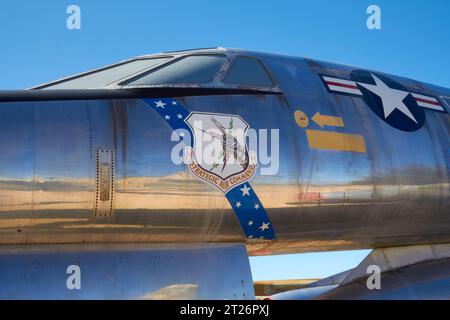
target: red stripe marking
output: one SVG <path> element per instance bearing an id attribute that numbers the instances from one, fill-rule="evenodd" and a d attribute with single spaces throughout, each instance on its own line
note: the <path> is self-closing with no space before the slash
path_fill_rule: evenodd
<path id="1" fill-rule="evenodd" d="M 441 105 L 440 103 L 435 101 L 429 100 L 424 99 L 415 97 L 415 100 L 419 102 L 422 102 L 438 106 L 442 106 Z"/>
<path id="2" fill-rule="evenodd" d="M 344 87 L 354 89 L 358 89 L 358 87 L 354 85 L 350 85 L 336 82 L 330 81 L 326 81 L 327 85 L 330 85 Z"/>

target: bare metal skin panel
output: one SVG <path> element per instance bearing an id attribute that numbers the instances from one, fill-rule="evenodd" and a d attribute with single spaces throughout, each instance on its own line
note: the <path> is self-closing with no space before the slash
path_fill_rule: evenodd
<path id="1" fill-rule="evenodd" d="M 157 89 L 133 91 L 122 89 L 107 89 L 83 98 L 85 91 L 55 90 L 0 94 L 0 207 L 0 244 L 161 243 L 181 242 L 186 243 L 235 242 L 246 241 L 249 254 L 265 254 L 394 246 L 450 241 L 449 195 L 449 115 L 445 97 L 450 96 L 449 90 L 391 76 L 317 61 L 272 55 L 256 55 L 265 63 L 280 90 L 248 91 L 244 88 L 198 89 L 167 88 L 160 96 Z M 248 145 L 270 161 L 259 164 L 256 175 L 248 181 L 265 210 L 276 235 L 274 240 L 248 238 L 241 221 L 223 193 L 191 174 L 186 165 L 173 163 L 171 153 L 178 141 L 170 141 L 173 130 L 158 113 L 145 102 L 144 98 L 171 98 L 190 112 L 237 115 L 258 133 L 267 130 L 268 151 Z M 407 92 L 406 109 L 385 110 L 391 101 L 376 97 L 377 88 L 384 86 L 387 93 Z M 278 169 L 268 175 L 260 174 L 263 168 L 270 171 L 277 161 Z M 278 137 L 272 144 L 273 132 L 277 128 Z M 427 105 L 439 107 L 444 111 L 431 110 Z M 270 156 L 278 143 L 278 154 Z M 412 121 L 410 128 L 403 121 Z"/>

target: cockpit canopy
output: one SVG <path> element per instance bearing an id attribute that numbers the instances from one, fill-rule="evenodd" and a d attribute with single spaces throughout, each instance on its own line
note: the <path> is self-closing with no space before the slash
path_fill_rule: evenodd
<path id="1" fill-rule="evenodd" d="M 194 51 L 190 53 L 163 54 L 138 57 L 115 64 L 38 86 L 31 89 L 101 89 L 168 87 L 204 87 L 227 88 L 246 88 L 279 91 L 278 87 L 269 70 L 259 58 L 238 53 L 220 52 L 216 50 L 212 53 Z"/>

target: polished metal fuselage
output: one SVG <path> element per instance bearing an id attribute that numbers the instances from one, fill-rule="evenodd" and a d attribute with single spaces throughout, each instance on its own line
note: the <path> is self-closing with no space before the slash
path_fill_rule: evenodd
<path id="1" fill-rule="evenodd" d="M 248 251 L 252 255 L 381 247 L 450 241 L 449 133 L 450 123 L 448 114 L 426 111 L 426 120 L 422 129 L 412 132 L 404 132 L 390 126 L 375 115 L 361 99 L 328 93 L 317 74 L 325 70 L 341 76 L 349 73 L 350 67 L 273 55 L 259 56 L 272 73 L 282 91 L 281 95 L 263 94 L 191 96 L 175 98 L 190 111 L 240 115 L 253 129 L 279 129 L 279 170 L 275 175 L 265 176 L 258 173 L 251 183 L 265 208 L 276 233 L 275 241 L 247 240 Z M 190 175 L 186 165 L 172 163 L 171 153 L 176 142 L 171 141 L 171 130 L 156 112 L 140 99 L 100 99 L 96 100 L 0 102 L 0 244 L 77 244 L 122 243 L 143 244 L 225 242 L 245 242 L 240 224 L 222 193 Z M 308 129 L 356 134 L 364 137 L 366 152 L 311 149 L 304 128 L 297 125 L 294 115 L 295 110 L 301 110 L 309 119 Z M 340 128 L 320 127 L 310 119 L 317 113 L 342 117 L 345 126 Z M 395 78 L 405 86 L 435 95 L 450 96 L 450 91 L 402 79 Z M 102 156 L 108 166 L 103 168 L 97 164 Z"/>

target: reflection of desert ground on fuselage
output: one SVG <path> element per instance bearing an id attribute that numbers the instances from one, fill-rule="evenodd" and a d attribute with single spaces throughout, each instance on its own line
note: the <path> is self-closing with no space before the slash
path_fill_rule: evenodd
<path id="1" fill-rule="evenodd" d="M 163 177 L 133 177 L 115 180 L 114 212 L 111 217 L 103 218 L 95 217 L 93 211 L 95 196 L 95 179 L 55 179 L 51 181 L 11 180 L 0 179 L 0 242 L 5 243 L 47 243 L 112 242 L 116 243 L 210 241 L 242 241 L 242 229 L 223 193 L 183 172 Z M 359 249 L 374 246 L 369 237 L 377 237 L 376 246 L 391 245 L 396 242 L 379 239 L 380 233 L 397 233 L 401 245 L 407 237 L 417 238 L 424 226 L 418 223 L 411 227 L 409 221 L 421 221 L 421 210 L 397 212 L 398 201 L 404 206 L 422 197 L 422 206 L 433 212 L 436 223 L 445 219 L 445 211 L 432 209 L 440 203 L 432 196 L 438 189 L 442 198 L 448 190 L 448 184 L 441 183 L 416 185 L 368 184 L 357 183 L 345 185 L 327 184 L 322 185 L 266 183 L 256 177 L 251 183 L 277 231 L 284 238 L 271 244 L 271 248 L 282 247 L 284 253 L 346 249 Z M 247 247 L 254 254 L 267 254 L 264 247 L 268 244 L 247 242 Z M 397 223 L 386 228 L 386 223 L 394 215 Z M 445 233 L 446 224 L 442 224 L 441 233 Z M 368 225 L 375 213 L 378 218 Z M 291 241 L 287 244 L 282 240 Z"/>
<path id="2" fill-rule="evenodd" d="M 154 209 L 229 209 L 229 204 L 221 192 L 209 185 L 192 177 L 189 173 L 180 172 L 162 177 L 130 177 L 116 180 L 114 200 L 114 206 L 115 210 Z M 436 188 L 448 190 L 449 184 L 401 185 L 340 184 L 309 185 L 299 186 L 295 184 L 287 184 L 279 183 L 273 184 L 253 183 L 251 184 L 265 208 L 283 208 L 287 207 L 325 205 L 371 202 L 375 194 L 387 201 L 400 195 L 405 196 L 417 196 L 417 194 L 432 194 Z M 86 178 L 78 179 L 67 178 L 50 181 L 41 181 L 21 180 L 13 181 L 0 179 L 0 212 L 8 212 L 34 210 L 91 210 L 94 204 L 95 190 L 94 181 Z"/>
<path id="3" fill-rule="evenodd" d="M 211 186 L 196 179 L 185 171 L 162 177 L 130 177 L 116 180 L 114 200 L 114 207 L 121 217 L 111 221 L 96 220 L 92 218 L 95 198 L 95 180 L 86 178 L 76 179 L 70 178 L 34 181 L 27 179 L 13 181 L 0 178 L 0 229 L 21 228 L 49 224 L 59 224 L 62 229 L 109 229 L 118 227 L 128 229 L 145 228 L 154 216 L 159 223 L 158 228 L 164 228 L 167 221 L 160 218 L 162 214 L 177 215 L 180 221 L 165 226 L 176 229 L 183 223 L 183 212 L 188 212 L 188 215 L 221 214 L 230 210 L 230 205 L 222 193 Z M 398 195 L 415 197 L 419 194 L 432 194 L 434 189 L 448 190 L 448 184 L 407 185 L 398 186 L 390 185 L 350 184 L 342 185 L 309 185 L 301 186 L 290 184 L 264 184 L 252 181 L 252 185 L 265 209 L 312 207 L 319 206 L 323 207 L 341 205 L 372 205 L 374 191 L 380 199 L 376 201 L 377 205 L 391 203 L 397 199 Z"/>

